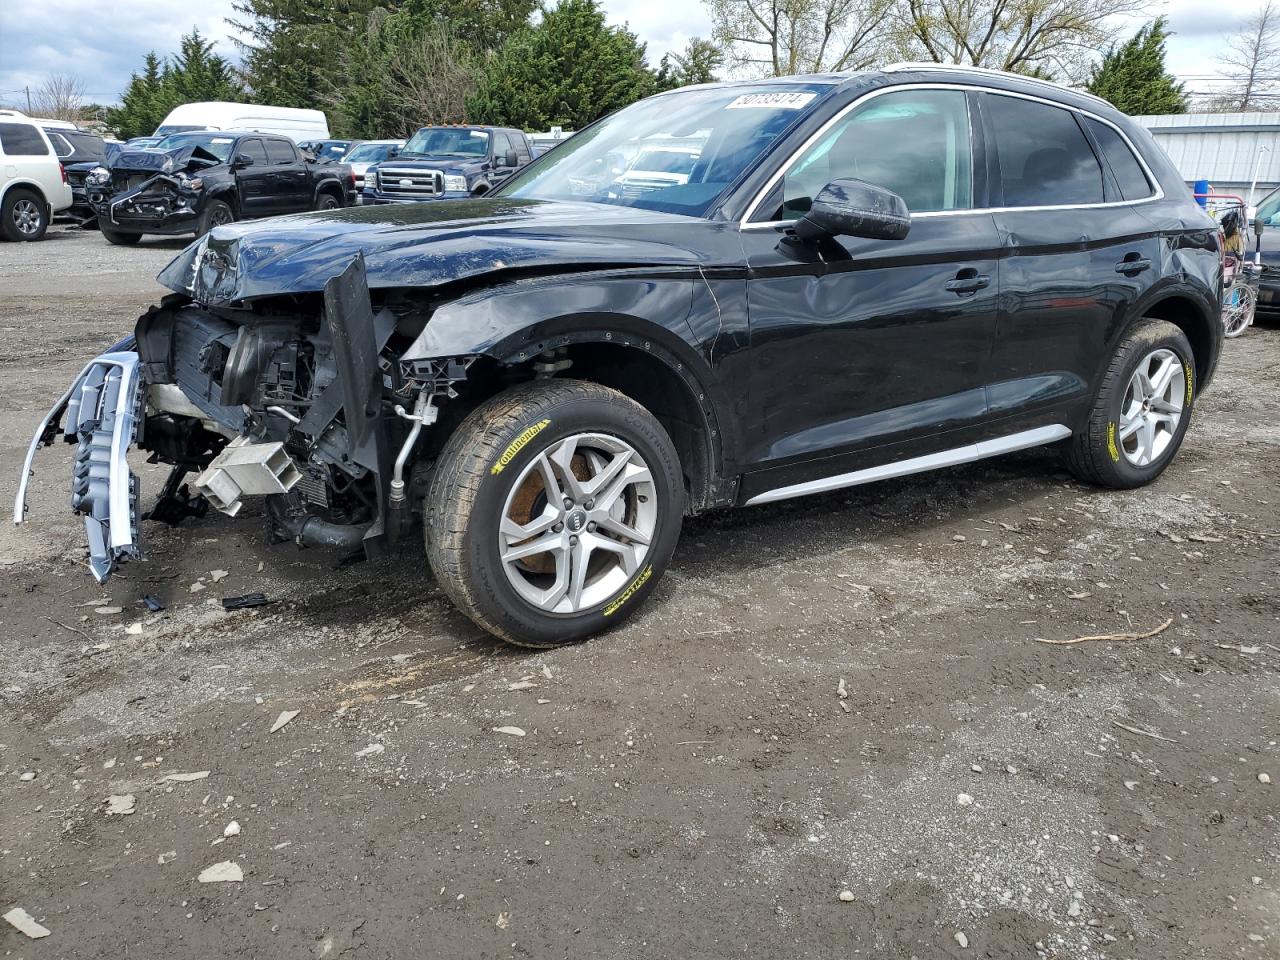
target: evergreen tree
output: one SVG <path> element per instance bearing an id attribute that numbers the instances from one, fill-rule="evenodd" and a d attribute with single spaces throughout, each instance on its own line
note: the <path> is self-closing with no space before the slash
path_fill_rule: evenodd
<path id="1" fill-rule="evenodd" d="M 1187 98 L 1182 85 L 1165 69 L 1165 43 L 1169 35 L 1166 18 L 1159 17 L 1139 30 L 1134 36 L 1119 46 L 1113 45 L 1105 52 L 1101 61 L 1093 66 L 1087 87 L 1088 91 L 1109 101 L 1118 109 L 1130 115 L 1186 113 Z"/>
<path id="2" fill-rule="evenodd" d="M 597 0 L 561 0 L 555 8 L 544 8 L 541 21 L 535 26 L 518 29 L 487 62 L 479 78 L 477 91 L 467 104 L 472 121 L 543 130 L 553 124 L 577 129 L 656 90 L 656 79 L 645 63 L 645 46 L 626 28 L 608 26 Z"/>
<path id="3" fill-rule="evenodd" d="M 699 37 L 690 38 L 682 53 L 670 52 L 663 56 L 657 74 L 656 85 L 659 90 L 675 89 L 684 86 L 714 82 L 717 78 L 716 73 L 725 63 L 725 52 L 713 42 Z"/>
<path id="4" fill-rule="evenodd" d="M 244 99 L 244 93 L 229 62 L 213 52 L 213 44 L 203 38 L 196 28 L 181 38 L 180 51 L 162 63 L 153 51 L 146 55 L 142 75 L 134 73 L 121 98 L 121 107 L 108 111 L 107 122 L 123 138 L 150 135 L 173 108 L 183 103 L 222 100 L 238 101 Z"/>

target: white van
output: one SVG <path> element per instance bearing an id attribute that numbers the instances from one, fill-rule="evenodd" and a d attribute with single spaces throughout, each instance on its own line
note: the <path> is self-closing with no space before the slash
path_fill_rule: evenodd
<path id="1" fill-rule="evenodd" d="M 329 127 L 324 113 L 320 110 L 278 107 L 229 102 L 194 102 L 175 107 L 155 130 L 155 136 L 194 131 L 219 130 L 247 131 L 274 134 L 288 137 L 296 142 L 329 138 Z"/>

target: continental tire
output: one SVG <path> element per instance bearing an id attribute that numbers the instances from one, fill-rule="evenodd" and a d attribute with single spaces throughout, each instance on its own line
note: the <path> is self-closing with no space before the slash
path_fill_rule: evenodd
<path id="1" fill-rule="evenodd" d="M 580 640 L 622 623 L 642 606 L 664 571 L 678 539 L 682 520 L 684 491 L 678 456 L 666 431 L 644 408 L 617 391 L 586 381 L 548 380 L 519 385 L 500 394 L 473 411 L 451 436 L 437 462 L 424 507 L 427 556 L 438 582 L 457 606 L 482 628 L 519 646 L 550 647 Z"/>
<path id="2" fill-rule="evenodd" d="M 1066 460 L 1070 469 L 1080 479 L 1111 488 L 1125 489 L 1145 485 L 1158 477 L 1176 455 L 1191 420 L 1196 392 L 1194 355 L 1184 332 L 1169 322 L 1147 318 L 1136 323 L 1124 334 L 1103 376 L 1085 427 L 1067 442 Z"/>

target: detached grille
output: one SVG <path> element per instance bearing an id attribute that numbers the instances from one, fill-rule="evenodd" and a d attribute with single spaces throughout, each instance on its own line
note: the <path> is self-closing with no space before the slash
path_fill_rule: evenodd
<path id="1" fill-rule="evenodd" d="M 407 199 L 435 196 L 444 192 L 444 177 L 441 171 L 409 169 L 381 168 L 376 171 L 378 189 L 385 195 L 403 197 Z"/>

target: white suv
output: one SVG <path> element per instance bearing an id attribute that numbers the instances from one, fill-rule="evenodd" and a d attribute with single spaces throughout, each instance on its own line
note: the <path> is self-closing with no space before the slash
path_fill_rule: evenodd
<path id="1" fill-rule="evenodd" d="M 0 111 L 0 236 L 7 240 L 22 241 L 38 240 L 42 237 L 54 213 L 69 208 L 74 200 L 65 172 L 46 134 L 36 122 L 24 115 L 11 111 Z"/>

